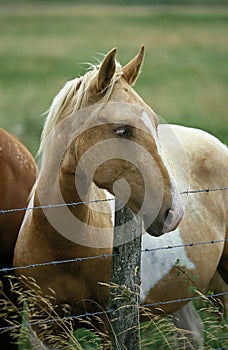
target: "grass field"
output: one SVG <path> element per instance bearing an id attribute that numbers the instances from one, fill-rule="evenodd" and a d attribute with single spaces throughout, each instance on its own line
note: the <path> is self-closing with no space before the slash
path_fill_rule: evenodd
<path id="1" fill-rule="evenodd" d="M 202 128 L 217 136 L 228 144 L 228 108 L 227 97 L 228 67 L 227 63 L 228 49 L 227 33 L 228 25 L 228 8 L 204 8 L 158 7 L 113 7 L 33 4 L 28 3 L 11 6 L 0 4 L 0 125 L 18 136 L 35 155 L 39 142 L 39 138 L 44 119 L 41 115 L 46 111 L 54 97 L 66 81 L 84 72 L 87 67 L 83 62 L 94 62 L 98 52 L 105 53 L 115 45 L 118 49 L 118 58 L 123 65 L 135 54 L 142 43 L 146 45 L 146 57 L 142 74 L 136 85 L 136 89 L 146 102 L 167 121 Z"/>

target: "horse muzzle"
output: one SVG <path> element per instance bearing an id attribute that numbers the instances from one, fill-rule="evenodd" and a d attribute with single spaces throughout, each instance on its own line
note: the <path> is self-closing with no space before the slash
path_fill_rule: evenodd
<path id="1" fill-rule="evenodd" d="M 184 213 L 184 209 L 181 207 L 175 209 L 171 209 L 167 212 L 167 216 L 163 226 L 163 233 L 167 233 L 174 230 L 178 227 L 179 224 L 182 219 Z"/>
<path id="2" fill-rule="evenodd" d="M 153 236 L 158 237 L 164 234 L 174 230 L 178 227 L 179 224 L 182 219 L 184 212 L 184 208 L 181 202 L 176 205 L 176 206 L 169 209 L 164 212 L 163 215 L 158 215 L 158 217 L 152 222 L 154 223 L 149 224 L 149 217 L 148 215 L 144 215 L 143 219 L 145 228 L 147 232 L 148 233 Z"/>

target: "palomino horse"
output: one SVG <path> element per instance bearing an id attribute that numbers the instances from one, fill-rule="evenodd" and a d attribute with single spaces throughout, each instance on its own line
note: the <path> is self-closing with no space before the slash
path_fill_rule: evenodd
<path id="1" fill-rule="evenodd" d="M 0 129 L 0 209 L 10 210 L 9 209 L 26 207 L 29 194 L 36 178 L 37 168 L 34 159 L 27 149 L 14 137 L 1 128 Z M 5 214 L 0 214 L 0 268 L 7 268 L 13 266 L 13 253 L 17 237 L 25 211 L 17 211 Z M 8 338 L 7 334 L 0 334 L 0 344 L 9 344 L 5 347 L 10 350 L 11 346 L 8 342 Z M 7 295 L 7 284 L 1 273 L 1 281 L 4 285 L 4 291 Z M 1 319 L 0 324 L 1 327 L 5 325 L 5 321 Z"/>
<path id="2" fill-rule="evenodd" d="M 142 299 L 146 304 L 155 303 L 159 300 L 163 301 L 175 300 L 193 296 L 191 289 L 195 288 L 204 293 L 210 290 L 216 292 L 227 291 L 228 277 L 228 202 L 227 187 L 228 153 L 227 147 L 213 136 L 201 130 L 174 125 L 168 125 L 161 124 L 158 128 L 159 139 L 172 161 L 173 170 L 175 171 L 180 191 L 186 193 L 186 189 L 212 189 L 221 188 L 221 191 L 201 192 L 182 195 L 188 197 L 184 216 L 179 226 L 173 232 L 164 235 L 158 239 L 150 236 L 146 232 L 143 236 L 143 245 L 144 249 L 152 248 L 152 254 L 146 253 L 142 255 L 142 276 L 147 274 L 148 266 L 153 266 L 155 273 L 142 280 Z M 192 331 L 195 338 L 192 342 L 194 348 L 203 347 L 203 326 L 196 311 L 190 303 L 180 309 L 180 304 L 172 303 L 160 306 L 165 313 L 173 313 L 178 327 Z M 186 156 L 187 163 L 183 159 L 180 155 L 180 148 L 176 146 L 175 138 L 177 138 Z M 167 246 L 177 248 L 164 250 L 158 248 Z M 186 344 L 182 348 L 188 348 Z"/>
<path id="3" fill-rule="evenodd" d="M 187 160 L 182 169 L 178 162 L 182 158 L 168 157 L 165 151 L 167 136 L 165 127 L 159 128 L 165 144 L 162 149 L 158 137 L 158 121 L 156 115 L 133 90 L 132 85 L 138 76 L 144 56 L 143 46 L 138 55 L 122 68 L 115 60 L 116 49 L 108 53 L 99 67 L 94 67 L 82 77 L 73 80 L 67 83 L 54 100 L 44 127 L 40 149 L 42 153 L 42 167 L 31 197 L 31 205 L 44 207 L 28 214 L 23 223 L 16 245 L 14 259 L 14 267 L 57 260 L 89 257 L 76 263 L 60 264 L 31 269 L 16 270 L 21 274 L 33 277 L 46 294 L 49 288 L 55 290 L 57 303 L 69 303 L 72 314 L 76 315 L 97 310 L 98 305 L 102 310 L 106 308 L 109 291 L 110 259 L 100 255 L 111 253 L 113 238 L 113 227 L 108 202 L 90 203 L 96 199 L 106 199 L 104 189 L 117 196 L 137 214 L 142 217 L 146 231 L 143 235 L 142 274 L 141 303 L 150 303 L 192 296 L 186 277 L 177 276 L 174 266 L 178 264 L 179 269 L 187 269 L 190 275 L 198 275 L 197 288 L 206 289 L 215 272 L 220 260 L 221 271 L 226 271 L 226 260 L 227 254 L 222 243 L 204 247 L 184 248 L 182 243 L 225 238 L 227 223 L 227 206 L 225 192 L 218 192 L 211 196 L 207 193 L 188 198 L 184 223 L 177 227 L 182 218 L 184 205 L 174 181 L 174 175 L 182 179 L 180 184 L 186 184 L 186 174 L 190 173 L 190 184 L 191 188 L 223 186 L 226 172 L 225 167 L 228 157 L 227 150 L 214 138 L 200 131 L 174 126 L 168 129 L 175 135 L 183 149 Z M 159 246 L 172 244 L 182 247 L 173 254 L 170 249 L 165 255 L 159 256 Z M 180 303 L 171 303 L 164 307 L 165 312 L 176 312 L 180 307 Z M 51 348 L 48 337 L 43 341 Z M 70 204 L 82 201 L 80 205 Z M 37 326 L 37 334 L 42 337 Z M 96 327 L 101 327 L 101 323 L 97 323 Z M 93 256 L 98 259 L 88 259 Z"/>

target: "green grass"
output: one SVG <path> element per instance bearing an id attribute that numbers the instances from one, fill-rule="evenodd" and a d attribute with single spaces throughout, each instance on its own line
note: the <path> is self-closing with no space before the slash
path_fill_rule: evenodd
<path id="1" fill-rule="evenodd" d="M 84 72 L 86 67 L 83 62 L 93 62 L 97 52 L 105 53 L 115 45 L 118 49 L 118 58 L 123 65 L 135 54 L 142 43 L 146 44 L 146 57 L 141 76 L 136 85 L 136 90 L 151 107 L 168 122 L 203 128 L 228 143 L 227 102 L 228 68 L 227 62 L 228 46 L 227 36 L 228 22 L 228 8 L 200 8 L 173 7 L 118 7 L 80 6 L 56 4 L 33 3 L 25 2 L 22 6 L 17 2 L 11 6 L 7 3 L 0 5 L 0 125 L 18 136 L 25 145 L 35 154 L 38 147 L 40 134 L 44 119 L 42 113 L 46 111 L 54 97 L 66 81 Z"/>

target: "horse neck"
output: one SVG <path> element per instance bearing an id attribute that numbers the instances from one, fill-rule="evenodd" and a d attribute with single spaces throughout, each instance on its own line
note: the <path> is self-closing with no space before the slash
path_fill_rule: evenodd
<path id="1" fill-rule="evenodd" d="M 35 192 L 34 203 L 35 206 L 52 204 L 56 205 L 60 204 L 79 203 L 81 204 L 71 205 L 66 209 L 69 209 L 75 217 L 85 224 L 97 227 L 112 227 L 111 210 L 107 202 L 97 204 L 96 203 L 88 205 L 88 202 L 100 199 L 106 199 L 106 195 L 104 190 L 97 187 L 93 182 L 88 180 L 85 175 L 81 172 L 78 179 L 75 175 L 75 170 L 78 164 L 72 149 L 69 147 L 65 154 L 57 173 L 56 163 L 58 163 L 54 157 L 50 157 L 50 162 L 47 155 L 43 168 L 42 168 Z M 36 215 L 45 215 L 42 211 L 38 211 Z M 79 185 L 75 186 L 76 180 Z M 82 193 L 82 188 L 84 188 L 84 193 Z M 100 214 L 105 211 L 106 214 Z M 80 191 L 80 194 L 77 189 L 78 187 Z"/>
<path id="2" fill-rule="evenodd" d="M 93 183 L 88 183 L 87 191 L 86 195 L 82 198 L 81 194 L 79 194 L 77 189 L 75 185 L 75 170 L 77 166 L 76 160 L 73 165 L 72 158 L 66 153 L 62 162 L 61 161 L 61 166 L 56 174 L 56 163 L 54 159 L 47 160 L 42 168 L 37 184 L 35 192 L 34 201 L 34 206 L 40 206 L 64 204 L 87 202 L 94 198 L 98 192 L 97 187 L 95 190 Z M 88 205 L 81 203 L 83 204 L 72 206 L 74 205 L 70 205 L 69 208 L 76 217 L 83 222 L 87 222 L 91 215 L 91 211 Z"/>

